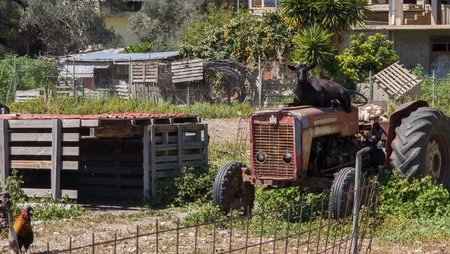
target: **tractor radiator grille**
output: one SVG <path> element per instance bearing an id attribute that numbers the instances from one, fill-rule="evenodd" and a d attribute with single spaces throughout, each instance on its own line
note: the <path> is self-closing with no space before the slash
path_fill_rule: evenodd
<path id="1" fill-rule="evenodd" d="M 280 125 L 274 126 L 267 124 L 254 124 L 253 129 L 253 157 L 254 173 L 257 178 L 274 179 L 294 179 L 295 175 L 295 169 L 294 158 L 292 158 L 291 163 L 285 163 L 283 160 L 283 155 L 287 152 L 291 154 L 294 157 L 295 156 L 294 147 L 294 131 L 292 125 Z M 263 151 L 266 155 L 266 159 L 263 163 L 256 160 L 256 154 Z"/>

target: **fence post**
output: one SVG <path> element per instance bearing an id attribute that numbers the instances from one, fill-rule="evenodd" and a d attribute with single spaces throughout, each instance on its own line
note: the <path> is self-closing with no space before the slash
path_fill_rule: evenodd
<path id="1" fill-rule="evenodd" d="M 61 165 L 62 149 L 61 145 L 62 133 L 62 123 L 61 119 L 52 119 L 52 143 L 51 166 L 51 188 L 52 198 L 56 199 L 61 197 L 60 179 L 61 169 Z"/>
<path id="2" fill-rule="evenodd" d="M 259 54 L 258 59 L 258 72 L 259 94 L 259 104 L 258 102 L 259 107 L 262 107 L 262 89 L 263 83 L 262 78 L 261 61 L 261 57 Z"/>
<path id="3" fill-rule="evenodd" d="M 432 73 L 432 107 L 435 107 L 435 70 L 433 70 Z"/>
<path id="4" fill-rule="evenodd" d="M 351 253 L 353 254 L 357 254 L 358 248 L 358 242 L 359 232 L 358 223 L 359 209 L 360 197 L 361 199 L 360 190 L 360 180 L 362 173 L 361 174 L 362 164 L 362 155 L 367 152 L 371 150 L 371 148 L 370 147 L 366 147 L 357 152 L 356 156 L 355 175 L 354 193 L 353 216 L 353 237 L 351 245 Z"/>
<path id="5" fill-rule="evenodd" d="M 144 127 L 143 125 L 143 136 L 142 140 L 143 144 L 143 194 L 144 202 L 149 196 L 150 188 L 150 144 L 149 125 L 145 125 Z"/>
<path id="6" fill-rule="evenodd" d="M 9 175 L 9 139 L 8 130 L 9 124 L 8 120 L 4 119 L 0 120 L 0 186 L 4 188 L 6 180 Z"/>

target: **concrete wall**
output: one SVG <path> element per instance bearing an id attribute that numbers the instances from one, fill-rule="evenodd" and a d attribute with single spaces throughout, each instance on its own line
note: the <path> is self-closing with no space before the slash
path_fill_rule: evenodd
<path id="1" fill-rule="evenodd" d="M 129 29 L 128 24 L 128 18 L 125 16 L 121 17 L 105 17 L 104 20 L 106 27 L 111 28 L 112 28 L 119 34 L 123 37 L 124 42 L 125 46 L 132 44 L 140 43 L 140 41 L 136 35 Z"/>
<path id="2" fill-rule="evenodd" d="M 447 52 L 431 53 L 431 36 L 450 36 L 450 31 L 446 30 L 405 30 L 403 31 L 391 31 L 391 35 L 390 39 L 394 41 L 394 48 L 400 58 L 400 62 L 405 65 L 406 68 L 410 69 L 419 64 L 423 65 L 425 73 L 431 74 L 433 68 L 435 72 L 444 75 L 449 72 L 450 59 Z M 435 63 L 436 59 L 438 59 L 440 63 Z"/>

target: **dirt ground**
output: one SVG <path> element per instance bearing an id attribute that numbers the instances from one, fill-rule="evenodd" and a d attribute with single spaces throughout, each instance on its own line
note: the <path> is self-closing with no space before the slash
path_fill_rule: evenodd
<path id="1" fill-rule="evenodd" d="M 116 206 L 106 205 L 93 207 L 86 206 L 87 212 L 84 216 L 76 218 L 44 223 L 37 221 L 33 222 L 35 239 L 31 249 L 31 253 L 45 253 L 48 242 L 51 249 L 60 249 L 69 247 L 69 236 L 72 241 L 72 246 L 78 246 L 82 244 L 88 244 L 92 242 L 92 233 L 95 232 L 95 241 L 109 240 L 114 239 L 114 235 L 120 237 L 135 235 L 139 225 L 139 232 L 152 232 L 158 218 L 161 227 L 175 226 L 174 221 L 178 218 L 187 216 L 188 209 L 171 209 L 160 211 L 152 211 L 142 207 Z M 418 242 L 411 244 L 381 244 L 375 238 L 371 253 L 385 254 L 392 253 L 408 253 L 412 254 L 431 253 L 450 253 L 450 242 Z M 211 144 L 226 141 L 233 141 L 248 132 L 247 127 L 247 120 L 229 119 L 203 119 L 208 125 Z M 146 238 L 141 238 L 139 244 L 141 253 L 154 253 L 155 244 Z M 118 253 L 135 253 L 135 240 L 131 239 L 118 248 Z M 8 253 L 8 245 L 6 232 L 2 231 L 0 245 L 0 253 Z M 185 246 L 179 252 L 186 253 L 192 252 L 192 242 L 184 242 Z M 96 249 L 96 253 L 112 253 L 111 245 Z M 173 253 L 172 246 L 159 246 L 161 253 Z M 192 237 L 194 233 L 190 231 L 180 235 Z M 90 249 L 85 249 L 75 253 L 91 253 Z M 174 235 L 167 235 L 161 239 L 173 239 Z M 263 253 L 273 253 L 268 249 L 263 249 Z M 199 251 L 199 253 L 210 253 L 210 251 Z M 150 247 L 145 249 L 145 243 Z M 202 245 L 199 243 L 200 250 Z"/>

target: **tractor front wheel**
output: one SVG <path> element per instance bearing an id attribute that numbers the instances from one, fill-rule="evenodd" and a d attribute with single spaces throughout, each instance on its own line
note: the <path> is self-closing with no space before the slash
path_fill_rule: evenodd
<path id="1" fill-rule="evenodd" d="M 243 210 L 245 214 L 253 208 L 255 189 L 252 184 L 243 181 L 242 174 L 242 168 L 246 166 L 239 162 L 228 162 L 219 169 L 214 182 L 213 191 L 213 204 L 219 206 L 220 210 L 226 213 L 230 212 L 230 210 Z"/>
<path id="2" fill-rule="evenodd" d="M 329 201 L 329 207 L 331 214 L 334 219 L 343 218 L 348 216 L 352 214 L 354 199 L 355 168 L 350 167 L 346 167 L 338 171 L 332 184 L 331 189 Z"/>

